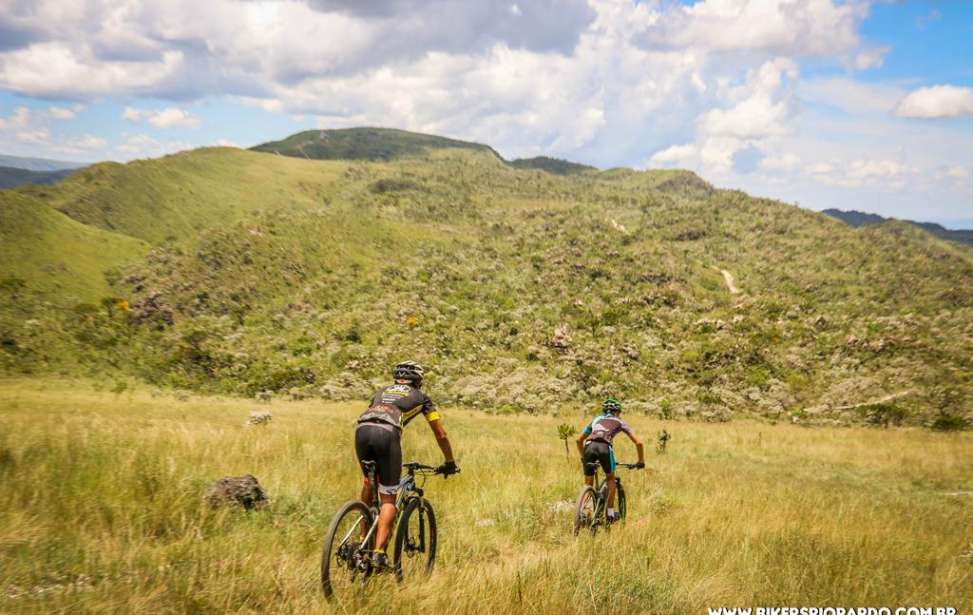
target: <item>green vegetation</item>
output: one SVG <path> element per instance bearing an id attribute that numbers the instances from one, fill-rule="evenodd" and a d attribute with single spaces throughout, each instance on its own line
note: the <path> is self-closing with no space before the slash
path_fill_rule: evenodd
<path id="1" fill-rule="evenodd" d="M 973 253 L 900 222 L 856 230 L 820 214 L 738 192 L 716 189 L 690 172 L 616 169 L 562 175 L 512 168 L 487 148 L 426 148 L 388 162 L 320 161 L 224 148 L 206 149 L 125 165 L 95 165 L 56 185 L 2 194 L 42 216 L 115 237 L 129 236 L 127 247 L 98 249 L 105 262 L 58 278 L 43 259 L 57 250 L 28 242 L 7 247 L 0 296 L 0 372 L 103 375 L 202 392 L 267 397 L 359 399 L 387 378 L 388 366 L 408 355 L 431 365 L 430 381 L 448 402 L 491 411 L 556 412 L 561 405 L 617 395 L 636 413 L 722 422 L 743 414 L 808 424 L 930 425 L 943 411 L 969 424 L 973 401 Z M 68 276 L 89 294 L 72 300 L 59 291 Z M 19 253 L 38 264 L 18 270 Z M 887 396 L 896 395 L 893 407 L 880 409 Z"/>
<path id="2" fill-rule="evenodd" d="M 572 503 L 582 482 L 576 455 L 565 461 L 554 431 L 562 421 L 579 426 L 591 415 L 571 404 L 558 417 L 497 416 L 446 408 L 443 416 L 464 472 L 450 480 L 431 479 L 425 484 L 439 521 L 440 547 L 433 576 L 393 589 L 390 579 L 379 579 L 360 603 L 332 609 L 321 597 L 317 579 L 321 544 L 330 518 L 341 503 L 356 496 L 360 485 L 349 428 L 361 404 L 272 401 L 273 423 L 257 429 L 243 426 L 254 401 L 206 398 L 180 399 L 142 387 L 117 393 L 92 391 L 88 382 L 0 383 L 0 611 L 5 613 L 70 612 L 366 613 L 575 612 L 608 608 L 614 613 L 705 613 L 707 607 L 769 605 L 949 605 L 966 614 L 973 608 L 973 568 L 967 559 L 973 478 L 973 433 L 940 434 L 922 430 L 806 429 L 789 425 L 679 423 L 665 457 L 654 457 L 646 471 L 623 474 L 629 499 L 628 522 L 595 539 L 571 536 Z M 270 505 L 253 512 L 208 508 L 202 498 L 209 483 L 223 476 L 254 473 L 270 497 Z M 406 458 L 435 463 L 441 456 L 426 427 L 415 425 L 403 436 Z M 631 416 L 634 428 L 644 437 L 662 428 L 654 418 Z M 618 445 L 621 460 L 630 460 L 635 453 L 627 441 Z"/>
<path id="3" fill-rule="evenodd" d="M 15 304 L 24 301 L 23 294 L 42 290 L 46 296 L 58 297 L 64 301 L 97 301 L 111 293 L 104 272 L 120 264 L 133 262 L 148 253 L 148 246 L 140 240 L 79 223 L 39 201 L 15 192 L 0 192 L 0 293 L 4 294 L 7 301 Z M 30 320 L 31 310 L 23 312 L 24 320 Z"/>
<path id="4" fill-rule="evenodd" d="M 395 129 L 368 127 L 357 128 L 303 131 L 282 140 L 257 145 L 251 150 L 316 160 L 354 160 L 387 161 L 399 158 L 419 156 L 430 150 L 443 149 L 464 149 L 486 153 L 502 159 L 491 147 L 481 144 Z"/>
<path id="5" fill-rule="evenodd" d="M 539 156 L 533 158 L 517 159 L 510 162 L 511 166 L 522 169 L 534 169 L 541 170 L 560 175 L 566 175 L 580 173 L 598 171 L 595 167 L 572 162 L 565 160 L 543 156 Z"/>

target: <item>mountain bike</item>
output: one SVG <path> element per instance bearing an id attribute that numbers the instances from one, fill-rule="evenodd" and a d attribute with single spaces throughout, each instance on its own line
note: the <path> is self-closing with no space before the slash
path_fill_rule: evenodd
<path id="1" fill-rule="evenodd" d="M 580 492 L 577 500 L 574 524 L 574 534 L 578 535 L 582 529 L 588 528 L 594 536 L 600 526 L 608 529 L 607 508 L 607 492 L 608 488 L 607 479 L 599 479 L 598 470 L 601 466 L 596 462 L 584 464 L 589 468 L 593 468 L 595 473 L 593 482 L 596 486 L 585 485 Z M 615 501 L 618 521 L 625 519 L 627 509 L 627 500 L 620 476 L 616 476 L 616 488 Z M 616 463 L 616 468 L 639 469 L 637 464 Z"/>
<path id="2" fill-rule="evenodd" d="M 337 512 L 330 525 L 324 545 L 321 563 L 321 588 L 327 599 L 334 599 L 336 594 L 349 594 L 364 587 L 370 577 L 380 572 L 372 564 L 380 506 L 375 462 L 365 460 L 362 464 L 371 485 L 371 505 L 367 506 L 359 500 L 348 501 Z M 423 487 L 426 477 L 440 473 L 434 467 L 415 462 L 407 462 L 402 467 L 408 471 L 400 482 L 396 501 L 397 513 L 390 535 L 394 536 L 394 548 L 391 569 L 397 581 L 424 572 L 431 572 L 435 559 L 437 543 L 437 530 L 436 519 L 431 504 L 425 499 Z"/>

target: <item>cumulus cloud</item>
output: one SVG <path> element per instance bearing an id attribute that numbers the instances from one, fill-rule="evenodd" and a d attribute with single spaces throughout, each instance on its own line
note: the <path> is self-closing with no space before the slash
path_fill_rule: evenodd
<path id="1" fill-rule="evenodd" d="M 688 6 L 673 4 L 662 10 L 657 19 L 643 29 L 641 44 L 652 47 L 688 48 L 722 51 L 765 50 L 781 55 L 800 56 L 831 56 L 854 51 L 859 43 L 857 26 L 867 13 L 867 7 L 858 3 L 837 3 L 830 0 L 767 0 L 759 3 L 747 0 L 703 0 Z"/>
<path id="2" fill-rule="evenodd" d="M 58 120 L 67 120 L 74 119 L 77 114 L 83 110 L 83 105 L 77 104 L 69 108 L 60 106 L 50 106 L 47 111 L 48 115 L 52 118 Z"/>
<path id="3" fill-rule="evenodd" d="M 160 110 L 142 110 L 127 106 L 123 111 L 122 118 L 128 121 L 135 123 L 145 120 L 153 126 L 160 128 L 170 128 L 174 127 L 193 128 L 199 126 L 200 122 L 198 117 L 180 108 L 170 107 Z"/>
<path id="4" fill-rule="evenodd" d="M 910 93 L 901 101 L 896 109 L 896 114 L 902 117 L 927 119 L 956 117 L 963 115 L 973 115 L 973 88 L 944 85 L 937 85 L 916 90 Z"/>

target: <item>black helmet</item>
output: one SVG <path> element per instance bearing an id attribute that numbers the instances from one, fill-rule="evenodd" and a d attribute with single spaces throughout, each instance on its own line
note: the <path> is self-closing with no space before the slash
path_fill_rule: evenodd
<path id="1" fill-rule="evenodd" d="M 623 409 L 622 405 L 618 400 L 614 398 L 607 398 L 603 403 L 602 409 L 605 413 L 614 414 L 620 414 Z"/>
<path id="2" fill-rule="evenodd" d="M 419 383 L 422 381 L 424 370 L 423 366 L 416 362 L 412 361 L 405 361 L 396 365 L 394 369 L 393 375 L 396 380 L 402 379 L 410 381 L 414 383 Z"/>

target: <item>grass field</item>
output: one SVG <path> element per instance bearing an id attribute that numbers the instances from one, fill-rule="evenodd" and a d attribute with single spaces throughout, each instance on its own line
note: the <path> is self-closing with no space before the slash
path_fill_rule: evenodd
<path id="1" fill-rule="evenodd" d="M 623 474 L 630 500 L 628 522 L 608 535 L 574 538 L 570 532 L 571 513 L 556 503 L 573 500 L 581 482 L 577 459 L 567 460 L 555 427 L 566 420 L 581 425 L 582 408 L 565 407 L 562 416 L 491 415 L 448 407 L 443 414 L 463 473 L 454 479 L 430 478 L 426 490 L 440 520 L 440 556 L 433 576 L 397 587 L 382 579 L 360 603 L 332 609 L 320 596 L 317 582 L 319 550 L 331 514 L 359 488 L 352 446 L 352 423 L 362 404 L 281 401 L 259 406 L 274 413 L 271 425 L 243 427 L 254 401 L 195 397 L 182 399 L 144 389 L 101 393 L 88 381 L 7 380 L 0 383 L 0 612 L 144 612 L 570 613 L 603 606 L 616 613 L 705 613 L 708 606 L 950 606 L 969 614 L 973 605 L 973 433 L 940 434 L 917 430 L 807 428 L 740 421 L 726 424 L 665 423 L 673 438 L 668 455 L 649 454 L 649 471 Z M 273 499 L 269 508 L 254 512 L 208 510 L 200 498 L 209 480 L 244 473 L 255 474 Z M 439 463 L 435 442 L 423 424 L 406 430 L 405 458 Z M 650 441 L 664 424 L 649 417 L 631 416 L 634 428 Z M 634 449 L 626 442 L 619 445 L 619 458 L 633 459 Z"/>

